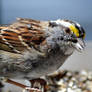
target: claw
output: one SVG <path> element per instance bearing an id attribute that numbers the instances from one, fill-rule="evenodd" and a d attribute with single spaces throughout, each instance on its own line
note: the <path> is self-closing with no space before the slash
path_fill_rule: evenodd
<path id="1" fill-rule="evenodd" d="M 23 91 L 24 92 L 28 91 L 31 92 L 40 92 L 42 91 L 36 88 L 26 87 L 25 88 Z"/>

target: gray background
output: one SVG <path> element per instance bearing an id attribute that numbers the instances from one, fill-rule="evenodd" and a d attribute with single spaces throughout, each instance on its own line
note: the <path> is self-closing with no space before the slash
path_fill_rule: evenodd
<path id="1" fill-rule="evenodd" d="M 31 18 L 41 20 L 54 20 L 59 18 L 64 19 L 69 19 L 77 21 L 83 26 L 86 31 L 87 37 L 86 35 L 86 40 L 92 40 L 91 33 L 92 35 L 92 29 L 91 31 L 92 27 L 92 0 L 0 0 L 0 17 L 1 15 L 0 23 L 3 24 L 12 23 L 10 22 L 15 21 L 16 17 Z"/>

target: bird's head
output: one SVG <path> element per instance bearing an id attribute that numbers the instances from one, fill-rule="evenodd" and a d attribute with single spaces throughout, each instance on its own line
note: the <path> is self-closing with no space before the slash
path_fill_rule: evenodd
<path id="1" fill-rule="evenodd" d="M 60 29 L 63 29 L 64 35 L 63 39 L 64 41 L 65 42 L 70 45 L 77 50 L 81 52 L 81 50 L 82 52 L 85 46 L 84 40 L 85 36 L 85 32 L 83 28 L 84 27 L 80 27 L 82 26 L 76 22 L 68 20 L 57 20 L 56 22 L 56 26 L 57 25 L 62 28 Z"/>

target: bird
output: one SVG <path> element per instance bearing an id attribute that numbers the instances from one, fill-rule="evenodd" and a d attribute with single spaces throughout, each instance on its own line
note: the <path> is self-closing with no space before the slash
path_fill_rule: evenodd
<path id="1" fill-rule="evenodd" d="M 85 46 L 85 41 L 84 43 L 85 35 L 85 31 L 81 25 L 78 22 L 65 19 L 60 19 L 47 21 L 30 19 L 26 18 L 16 18 L 18 19 L 14 22 L 8 25 L 2 26 L 1 24 L 0 29 L 0 77 L 15 78 L 28 79 L 26 80 L 36 79 L 49 74 L 59 69 L 67 59 L 68 58 L 72 55 L 75 50 L 81 52 L 84 50 Z"/>

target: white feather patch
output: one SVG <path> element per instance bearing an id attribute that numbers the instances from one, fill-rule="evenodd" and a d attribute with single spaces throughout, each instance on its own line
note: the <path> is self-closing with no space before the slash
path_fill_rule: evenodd
<path id="1" fill-rule="evenodd" d="M 58 19 L 57 21 L 56 19 L 56 23 L 60 25 L 62 25 L 66 27 L 72 26 L 70 25 L 72 24 L 63 20 Z"/>

